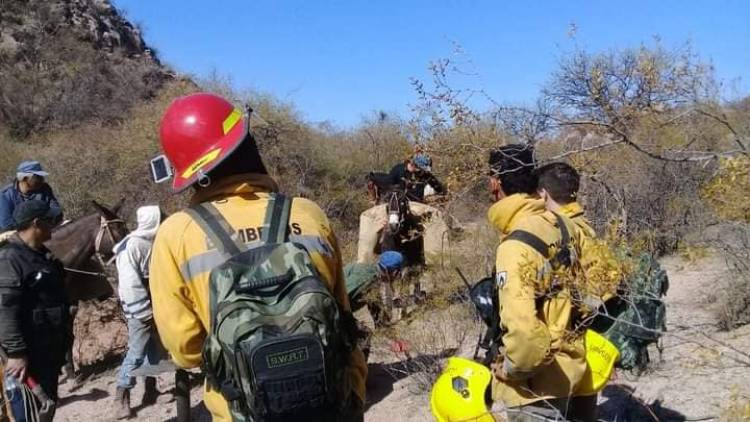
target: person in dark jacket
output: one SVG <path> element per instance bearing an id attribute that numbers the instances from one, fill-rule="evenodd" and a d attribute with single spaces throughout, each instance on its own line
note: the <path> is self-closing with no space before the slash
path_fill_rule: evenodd
<path id="1" fill-rule="evenodd" d="M 389 323 L 393 306 L 393 283 L 400 275 L 404 262 L 404 258 L 402 254 L 396 251 L 385 251 L 378 259 L 377 263 L 349 263 L 344 268 L 344 274 L 346 281 L 346 289 L 349 296 L 352 308 L 355 311 L 367 305 L 364 298 L 373 285 L 379 285 L 381 303 L 370 306 L 370 312 L 377 323 Z"/>
<path id="2" fill-rule="evenodd" d="M 57 223 L 62 222 L 62 209 L 51 188 L 45 181 L 48 173 L 44 171 L 38 161 L 25 161 L 20 163 L 17 169 L 16 179 L 12 184 L 5 186 L 0 194 L 0 233 L 14 229 L 14 225 L 13 214 L 15 209 L 20 203 L 30 200 L 40 200 L 46 202 L 52 210 L 56 210 L 58 217 Z"/>
<path id="3" fill-rule="evenodd" d="M 29 377 L 33 378 L 53 401 L 57 400 L 58 377 L 73 338 L 69 305 L 63 283 L 64 269 L 59 261 L 53 257 L 43 243 L 51 238 L 51 231 L 59 216 L 59 209 L 50 207 L 47 202 L 40 200 L 27 200 L 16 206 L 13 215 L 17 230 L 0 249 L 0 344 L 8 358 L 5 364 L 5 376 L 11 376 L 22 382 Z"/>
<path id="4" fill-rule="evenodd" d="M 446 193 L 445 187 L 432 173 L 432 160 L 426 153 L 418 152 L 408 160 L 393 167 L 390 172 L 391 184 L 401 186 L 405 191 L 407 196 L 410 201 L 423 202 L 426 195 L 426 191 L 432 190 L 436 193 L 442 195 Z"/>

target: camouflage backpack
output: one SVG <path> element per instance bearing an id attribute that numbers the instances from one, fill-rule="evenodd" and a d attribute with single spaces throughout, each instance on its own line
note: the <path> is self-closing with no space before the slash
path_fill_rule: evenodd
<path id="1" fill-rule="evenodd" d="M 191 207 L 188 211 L 226 261 L 211 271 L 209 282 L 211 330 L 203 346 L 203 369 L 211 387 L 221 392 L 229 403 L 234 421 L 267 421 L 295 419 L 304 414 L 306 418 L 317 417 L 323 420 L 333 420 L 345 402 L 345 370 L 351 350 L 344 325 L 344 318 L 334 298 L 318 274 L 307 251 L 300 245 L 288 241 L 287 233 L 292 200 L 277 194 L 270 197 L 260 242 L 248 245 L 230 238 L 231 228 L 210 202 Z"/>
<path id="2" fill-rule="evenodd" d="M 624 369 L 640 372 L 644 370 L 649 362 L 648 345 L 657 342 L 666 327 L 666 306 L 662 298 L 666 293 L 669 286 L 667 274 L 651 253 L 641 253 L 640 255 L 623 258 L 635 260 L 635 271 L 622 285 L 618 297 L 606 303 L 591 327 L 601 333 L 611 341 L 620 351 L 620 360 L 618 365 Z"/>

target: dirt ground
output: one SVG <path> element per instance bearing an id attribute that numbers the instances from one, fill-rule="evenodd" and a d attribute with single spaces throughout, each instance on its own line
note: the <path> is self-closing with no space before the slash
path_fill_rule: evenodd
<path id="1" fill-rule="evenodd" d="M 731 332 L 718 332 L 713 308 L 727 273 L 722 260 L 711 258 L 690 264 L 671 256 L 662 261 L 668 271 L 671 285 L 667 297 L 669 334 L 663 338 L 663 353 L 652 350 L 653 370 L 639 377 L 618 373 L 615 380 L 601 393 L 599 401 L 600 419 L 608 421 L 679 421 L 720 420 L 729 406 L 748 403 L 750 395 L 750 325 Z M 366 422 L 430 421 L 427 377 L 419 371 L 442 360 L 441 353 L 457 352 L 463 354 L 469 353 L 479 328 L 463 326 L 455 321 L 464 319 L 425 313 L 423 317 L 410 322 L 405 341 L 419 341 L 418 336 L 439 333 L 444 337 L 441 346 L 457 346 L 459 350 L 412 351 L 412 360 L 407 364 L 405 354 L 396 348 L 388 337 L 374 339 L 370 363 Z M 115 369 L 108 369 L 88 379 L 81 388 L 71 392 L 72 382 L 61 386 L 61 401 L 56 421 L 112 421 Z M 132 395 L 138 421 L 174 421 L 175 407 L 168 394 L 164 394 L 156 405 L 139 408 L 142 391 L 139 384 Z M 197 379 L 192 391 L 193 421 L 211 420 L 200 402 L 201 388 Z M 160 389 L 168 393 L 173 387 L 172 376 L 162 376 L 159 380 Z"/>

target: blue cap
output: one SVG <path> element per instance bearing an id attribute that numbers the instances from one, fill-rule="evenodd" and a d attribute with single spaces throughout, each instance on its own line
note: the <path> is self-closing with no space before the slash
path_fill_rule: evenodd
<path id="1" fill-rule="evenodd" d="M 413 163 L 422 170 L 430 172 L 431 170 L 432 161 L 428 154 L 423 153 L 419 153 L 414 156 L 412 160 Z"/>
<path id="2" fill-rule="evenodd" d="M 32 160 L 30 161 L 24 161 L 20 163 L 17 169 L 17 173 L 30 174 L 34 174 L 43 177 L 47 177 L 48 173 L 43 170 L 41 164 L 37 161 Z"/>
<path id="3" fill-rule="evenodd" d="M 387 251 L 380 255 L 378 262 L 378 266 L 382 269 L 390 272 L 398 270 L 402 268 L 404 262 L 404 258 L 402 254 L 396 251 Z"/>

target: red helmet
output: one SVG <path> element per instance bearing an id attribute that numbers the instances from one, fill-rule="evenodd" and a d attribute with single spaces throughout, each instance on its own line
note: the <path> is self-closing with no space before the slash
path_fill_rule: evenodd
<path id="1" fill-rule="evenodd" d="M 178 192 L 192 185 L 198 178 L 214 168 L 236 149 L 248 136 L 249 131 L 248 118 L 237 108 L 224 98 L 210 93 L 197 93 L 178 98 L 172 102 L 165 112 L 160 124 L 160 138 L 162 149 L 174 168 L 173 190 Z"/>

